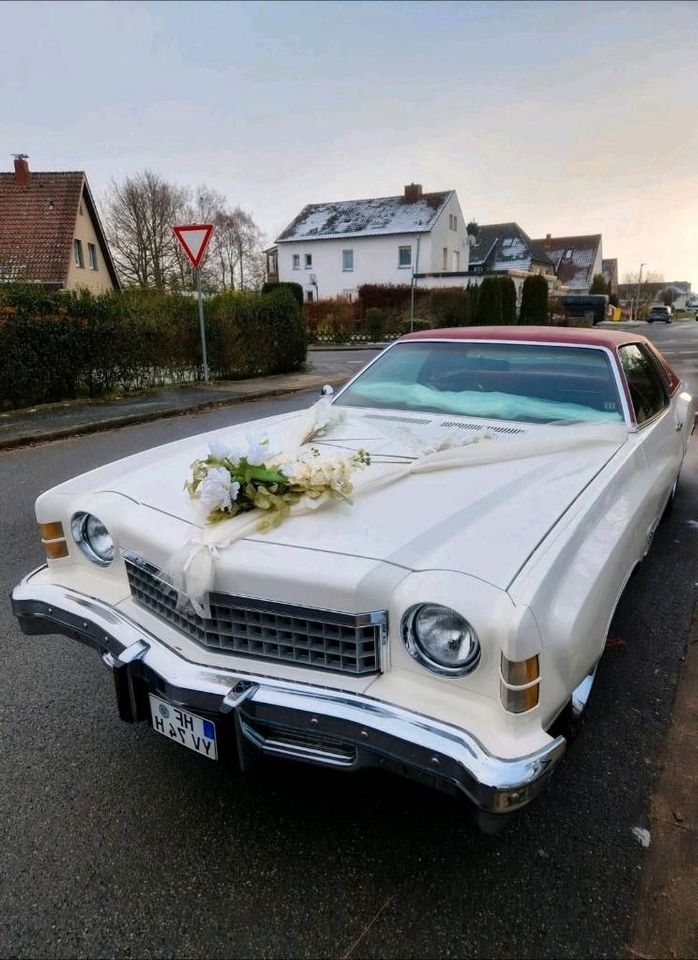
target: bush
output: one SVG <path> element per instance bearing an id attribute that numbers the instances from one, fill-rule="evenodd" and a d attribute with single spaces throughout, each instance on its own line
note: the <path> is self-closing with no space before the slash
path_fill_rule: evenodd
<path id="1" fill-rule="evenodd" d="M 531 325 L 540 324 L 545 325 L 548 321 L 548 284 L 544 277 L 539 275 L 526 277 L 523 285 L 520 315 L 520 323 Z"/>
<path id="2" fill-rule="evenodd" d="M 502 323 L 506 325 L 515 325 L 517 321 L 517 295 L 516 286 L 513 279 L 507 276 L 498 278 L 501 286 L 502 312 Z"/>
<path id="3" fill-rule="evenodd" d="M 131 290 L 94 295 L 89 293 L 49 292 L 32 286 L 0 286 L 0 406 L 11 407 L 82 397 L 95 397 L 118 390 L 140 389 L 166 383 L 195 381 L 202 373 L 201 349 L 196 298 L 149 290 Z M 205 300 L 208 357 L 212 376 L 218 380 L 298 370 L 305 363 L 307 334 L 303 317 L 294 296 L 286 289 L 264 295 L 224 293 Z"/>
<path id="4" fill-rule="evenodd" d="M 457 327 L 472 324 L 472 317 L 470 313 L 470 300 L 465 290 L 460 288 L 444 288 L 433 290 L 431 298 L 431 314 L 435 327 Z"/>
<path id="5" fill-rule="evenodd" d="M 477 310 L 477 325 L 501 325 L 503 321 L 502 300 L 502 286 L 500 278 L 494 277 L 485 277 L 480 285 Z"/>
<path id="6" fill-rule="evenodd" d="M 418 332 L 430 330 L 432 329 L 432 324 L 427 320 L 415 317 L 414 320 L 407 319 L 400 322 L 398 332 L 400 336 L 412 332 Z"/>
<path id="7" fill-rule="evenodd" d="M 304 303 L 304 295 L 302 285 L 296 282 L 264 282 L 261 293 L 265 294 L 282 290 L 289 290 L 295 298 L 300 308 L 302 308 Z"/>
<path id="8" fill-rule="evenodd" d="M 384 312 L 378 308 L 372 307 L 365 310 L 364 323 L 364 327 L 365 331 L 370 338 L 375 341 L 381 340 L 385 334 L 386 328 L 386 318 Z"/>
<path id="9" fill-rule="evenodd" d="M 364 284 L 359 287 L 358 292 L 359 298 L 364 314 L 367 309 L 376 308 L 383 311 L 387 320 L 399 320 L 410 316 L 412 297 L 412 288 L 410 284 L 397 285 L 387 284 Z M 432 291 L 416 285 L 414 291 L 415 314 L 425 315 L 429 313 L 430 301 Z"/>
<path id="10" fill-rule="evenodd" d="M 608 285 L 603 274 L 595 274 L 593 277 L 591 286 L 589 290 L 590 294 L 608 294 Z"/>
<path id="11" fill-rule="evenodd" d="M 320 300 L 304 304 L 304 312 L 309 331 L 310 339 L 341 343 L 352 339 L 356 330 L 358 305 L 346 300 Z"/>

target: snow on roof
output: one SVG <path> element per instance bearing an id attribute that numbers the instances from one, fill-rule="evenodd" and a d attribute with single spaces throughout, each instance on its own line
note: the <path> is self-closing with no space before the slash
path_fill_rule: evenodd
<path id="1" fill-rule="evenodd" d="M 533 260 L 551 266 L 550 260 L 515 222 L 508 223 L 483 225 L 479 227 L 477 242 L 470 248 L 470 266 L 482 266 L 491 271 L 502 270 L 530 270 Z"/>
<path id="2" fill-rule="evenodd" d="M 553 262 L 558 279 L 565 285 L 571 288 L 586 288 L 591 285 L 593 278 L 593 268 L 602 239 L 601 234 L 565 237 L 547 237 L 533 242 L 542 247 L 548 257 Z"/>
<path id="3" fill-rule="evenodd" d="M 403 195 L 380 198 L 322 203 L 307 205 L 278 238 L 276 242 L 321 239 L 337 237 L 352 237 L 429 232 L 454 192 L 450 190 L 441 192 L 425 193 L 416 201 L 408 202 Z"/>

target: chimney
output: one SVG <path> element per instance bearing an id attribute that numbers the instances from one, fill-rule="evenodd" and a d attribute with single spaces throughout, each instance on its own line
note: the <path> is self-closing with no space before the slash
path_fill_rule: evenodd
<path id="1" fill-rule="evenodd" d="M 404 187 L 404 199 L 406 203 L 414 203 L 420 200 L 422 196 L 422 185 L 419 184 L 412 183 Z"/>
<path id="2" fill-rule="evenodd" d="M 28 160 L 28 155 L 22 154 L 16 154 L 14 157 L 14 168 L 17 186 L 24 187 L 28 186 L 30 175 Z"/>
<path id="3" fill-rule="evenodd" d="M 549 248 L 551 245 L 551 235 L 549 232 L 546 236 L 544 244 L 545 248 Z"/>

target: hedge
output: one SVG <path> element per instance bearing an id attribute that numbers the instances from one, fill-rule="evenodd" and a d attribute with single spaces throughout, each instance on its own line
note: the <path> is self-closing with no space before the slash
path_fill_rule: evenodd
<path id="1" fill-rule="evenodd" d="M 131 290 L 103 294 L 51 292 L 32 286 L 0 285 L 0 405 L 3 409 L 81 397 L 96 397 L 116 391 L 140 389 L 162 384 L 197 381 L 202 376 L 202 365 L 197 303 L 194 298 L 153 291 Z M 213 379 L 234 379 L 297 370 L 306 363 L 307 333 L 302 313 L 291 291 L 276 290 L 267 294 L 223 293 L 205 300 L 208 360 Z"/>
<path id="2" fill-rule="evenodd" d="M 304 295 L 302 285 L 296 282 L 281 281 L 265 282 L 262 287 L 262 294 L 279 291 L 283 289 L 289 290 L 295 298 L 300 308 L 302 308 L 304 303 Z"/>

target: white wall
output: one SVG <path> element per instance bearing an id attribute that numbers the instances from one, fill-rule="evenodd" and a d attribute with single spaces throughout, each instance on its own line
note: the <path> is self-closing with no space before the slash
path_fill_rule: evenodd
<path id="1" fill-rule="evenodd" d="M 469 247 L 467 240 L 464 217 L 455 192 L 440 215 L 431 232 L 428 259 L 420 254 L 419 272 L 444 272 L 443 249 L 447 249 L 447 270 L 451 272 L 456 270 L 467 271 L 469 266 Z M 450 226 L 450 215 L 456 216 L 456 228 L 455 232 Z M 454 252 L 459 252 L 459 264 L 456 268 L 454 258 Z"/>
<path id="2" fill-rule="evenodd" d="M 449 249 L 449 271 L 455 270 L 453 252 L 458 249 L 460 256 L 460 271 L 468 270 L 468 249 L 463 216 L 455 193 L 440 215 L 430 233 L 314 240 L 282 241 L 278 243 L 278 274 L 280 282 L 301 282 L 307 300 L 309 292 L 323 300 L 349 294 L 356 298 L 360 286 L 365 283 L 411 284 L 412 272 L 441 272 L 443 261 L 442 248 Z M 399 267 L 399 249 L 402 245 L 411 247 L 412 267 Z M 354 250 L 353 271 L 343 271 L 343 250 Z M 449 229 L 449 214 L 456 216 L 457 230 Z M 300 269 L 293 269 L 293 254 L 300 256 Z M 305 254 L 312 256 L 312 267 L 305 268 Z M 309 279 L 312 273 L 317 281 L 317 294 Z M 419 239 L 419 258 L 417 263 L 417 245 Z"/>
<path id="3" fill-rule="evenodd" d="M 315 292 L 309 278 L 312 273 L 317 279 L 317 297 L 324 299 L 340 296 L 348 292 L 356 298 L 359 285 L 370 283 L 411 284 L 412 267 L 399 268 L 398 250 L 402 245 L 411 247 L 412 262 L 415 262 L 418 236 L 420 240 L 420 265 L 424 250 L 428 245 L 428 235 L 407 234 L 375 237 L 345 238 L 282 242 L 278 243 L 278 258 L 279 280 L 283 282 L 290 281 L 301 283 L 307 296 L 308 291 Z M 353 250 L 353 271 L 343 271 L 343 250 Z M 300 269 L 293 269 L 293 254 L 300 255 Z M 305 255 L 312 256 L 312 267 L 305 268 Z"/>

